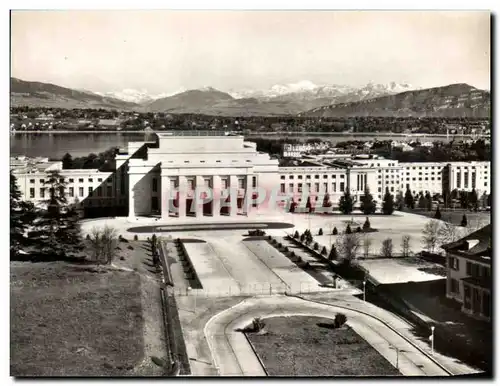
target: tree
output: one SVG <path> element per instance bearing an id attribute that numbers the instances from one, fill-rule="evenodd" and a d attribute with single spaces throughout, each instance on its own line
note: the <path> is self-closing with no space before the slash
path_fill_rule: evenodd
<path id="1" fill-rule="evenodd" d="M 300 241 L 303 242 L 304 242 L 306 238 L 306 234 L 304 232 L 300 237 Z"/>
<path id="2" fill-rule="evenodd" d="M 414 209 L 415 205 L 415 201 L 410 189 L 408 188 L 406 191 L 404 200 L 407 207 L 407 208 Z"/>
<path id="3" fill-rule="evenodd" d="M 335 245 L 332 244 L 331 249 L 329 254 L 328 259 L 333 261 L 338 259 L 338 254 Z"/>
<path id="4" fill-rule="evenodd" d="M 156 234 L 153 234 L 151 238 L 150 244 L 151 246 L 151 250 L 153 262 L 154 265 L 158 265 L 159 264 L 158 247 L 158 240 Z"/>
<path id="5" fill-rule="evenodd" d="M 432 209 L 432 198 L 429 192 L 427 191 L 425 195 L 426 209 L 429 211 L 433 210 Z"/>
<path id="6" fill-rule="evenodd" d="M 392 257 L 393 251 L 393 244 L 392 239 L 388 238 L 382 241 L 381 256 L 389 258 Z"/>
<path id="7" fill-rule="evenodd" d="M 313 207 L 311 201 L 310 196 L 308 196 L 306 204 L 306 208 L 307 212 L 311 213 L 313 211 Z"/>
<path id="8" fill-rule="evenodd" d="M 62 161 L 62 165 L 63 169 L 72 169 L 73 165 L 73 160 L 71 154 L 67 153 L 63 156 Z"/>
<path id="9" fill-rule="evenodd" d="M 344 263 L 351 263 L 356 257 L 357 252 L 360 246 L 360 235 L 356 233 L 347 234 L 347 233 L 337 238 L 337 247 L 339 254 L 342 258 Z"/>
<path id="10" fill-rule="evenodd" d="M 463 227 L 467 227 L 467 218 L 465 213 L 464 212 L 461 222 L 460 226 L 461 225 Z"/>
<path id="11" fill-rule="evenodd" d="M 367 258 L 368 258 L 370 252 L 370 248 L 373 240 L 367 235 L 365 235 L 363 242 L 364 257 Z"/>
<path id="12" fill-rule="evenodd" d="M 326 193 L 323 199 L 323 207 L 326 208 L 331 207 L 332 205 L 331 200 L 330 202 L 330 197 L 328 193 Z"/>
<path id="13" fill-rule="evenodd" d="M 345 190 L 344 195 L 340 198 L 339 203 L 339 210 L 344 214 L 348 214 L 352 213 L 354 205 L 353 199 L 349 192 L 350 191 Z"/>
<path id="14" fill-rule="evenodd" d="M 17 184 L 17 178 L 10 172 L 10 250 L 11 258 L 15 258 L 19 256 L 20 252 L 30 245 L 30 241 L 27 236 L 27 232 L 29 228 L 29 224 L 33 222 L 35 214 L 34 205 L 30 202 L 22 201 L 22 195 Z"/>
<path id="15" fill-rule="evenodd" d="M 403 257 L 408 257 L 410 254 L 410 244 L 411 236 L 409 235 L 403 235 L 402 237 L 401 248 Z"/>
<path id="16" fill-rule="evenodd" d="M 324 235 L 323 234 L 323 232 L 322 228 L 320 228 L 318 234 L 320 236 Z"/>
<path id="17" fill-rule="evenodd" d="M 30 238 L 33 238 L 36 242 L 40 252 L 58 258 L 79 254 L 83 248 L 81 242 L 81 235 L 79 223 L 79 216 L 75 205 L 69 205 L 66 198 L 65 191 L 66 182 L 57 170 L 49 172 L 44 185 L 49 194 L 49 198 L 43 203 L 43 209 L 40 210 L 40 216 L 34 223 L 34 229 L 30 234 Z"/>
<path id="18" fill-rule="evenodd" d="M 327 253 L 326 245 L 325 247 L 324 245 L 321 251 L 321 254 L 324 255 L 328 254 Z"/>
<path id="19" fill-rule="evenodd" d="M 476 190 L 473 188 L 468 197 L 468 203 L 473 209 L 477 211 L 478 207 L 478 196 Z"/>
<path id="20" fill-rule="evenodd" d="M 300 236 L 297 230 L 296 230 L 293 237 L 296 239 L 298 239 Z"/>
<path id="21" fill-rule="evenodd" d="M 435 213 L 434 218 L 440 220 L 441 220 L 441 214 L 439 206 L 438 206 Z"/>
<path id="22" fill-rule="evenodd" d="M 433 253 L 436 247 L 439 240 L 439 236 L 440 222 L 433 219 L 426 223 L 423 232 L 422 240 L 425 248 L 428 252 Z"/>
<path id="23" fill-rule="evenodd" d="M 386 215 L 391 215 L 394 211 L 394 200 L 393 195 L 389 193 L 389 189 L 387 188 L 386 187 L 386 192 L 383 199 L 382 208 L 382 212 Z"/>
<path id="24" fill-rule="evenodd" d="M 334 227 L 332 231 L 332 235 L 337 235 L 338 233 L 338 231 L 336 227 Z"/>
<path id="25" fill-rule="evenodd" d="M 366 219 L 363 225 L 363 230 L 365 230 L 366 231 L 371 229 L 371 225 L 368 217 L 366 217 Z"/>
<path id="26" fill-rule="evenodd" d="M 425 197 L 422 195 L 419 196 L 418 207 L 421 209 L 426 209 L 427 207 L 427 203 Z"/>
<path id="27" fill-rule="evenodd" d="M 370 187 L 366 186 L 364 193 L 361 198 L 360 209 L 363 213 L 367 215 L 375 213 L 376 209 L 376 202 L 373 198 L 373 197 L 370 193 L 369 188 Z"/>
<path id="28" fill-rule="evenodd" d="M 440 243 L 445 244 L 450 243 L 456 241 L 461 238 L 462 233 L 460 228 L 452 224 L 447 222 L 443 222 L 440 227 L 438 233 L 438 238 Z"/>
<path id="29" fill-rule="evenodd" d="M 346 234 L 351 234 L 352 232 L 350 225 L 351 224 L 348 224 L 345 231 Z"/>
<path id="30" fill-rule="evenodd" d="M 404 199 L 403 195 L 401 191 L 399 191 L 396 196 L 395 201 L 395 206 L 398 211 L 402 211 L 404 206 Z"/>

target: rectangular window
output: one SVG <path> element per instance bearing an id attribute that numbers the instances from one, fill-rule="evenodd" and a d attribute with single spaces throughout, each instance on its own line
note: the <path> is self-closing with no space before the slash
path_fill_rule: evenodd
<path id="1" fill-rule="evenodd" d="M 311 175 L 306 175 L 306 179 L 311 179 Z"/>
<path id="2" fill-rule="evenodd" d="M 470 276 L 472 275 L 472 263 L 468 262 L 466 262 L 466 274 Z"/>
<path id="3" fill-rule="evenodd" d="M 83 197 L 84 195 L 84 189 L 83 187 L 79 187 L 79 197 Z"/>
<path id="4" fill-rule="evenodd" d="M 336 179 L 337 175 L 332 175 L 332 179 Z"/>
<path id="5" fill-rule="evenodd" d="M 98 197 L 102 197 L 102 188 L 100 185 L 97 189 L 97 195 Z"/>
<path id="6" fill-rule="evenodd" d="M 221 180 L 222 184 L 222 188 L 224 189 L 228 189 L 229 185 L 229 180 L 228 178 L 224 178 Z"/>
<path id="7" fill-rule="evenodd" d="M 323 175 L 323 179 L 327 179 L 329 177 L 327 175 Z"/>
<path id="8" fill-rule="evenodd" d="M 467 285 L 464 285 L 464 300 L 463 304 L 465 309 L 470 309 L 471 307 L 471 287 Z"/>
<path id="9" fill-rule="evenodd" d="M 451 256 L 450 255 L 448 262 L 449 260 L 449 267 L 457 271 L 459 270 L 459 261 L 458 259 Z"/>
<path id="10" fill-rule="evenodd" d="M 337 191 L 336 188 L 336 183 L 334 183 L 336 182 L 332 183 L 332 192 L 336 192 Z"/>
<path id="11" fill-rule="evenodd" d="M 315 175 L 315 179 L 319 179 L 319 175 Z"/>
<path id="12" fill-rule="evenodd" d="M 107 195 L 108 197 L 112 197 L 112 186 L 107 186 Z"/>
<path id="13" fill-rule="evenodd" d="M 299 183 L 298 186 L 298 192 L 301 193 L 302 191 L 302 183 Z"/>
<path id="14" fill-rule="evenodd" d="M 340 184 L 340 191 L 343 192 L 345 191 L 345 184 L 346 183 L 342 182 Z"/>
<path id="15" fill-rule="evenodd" d="M 158 182 L 157 178 L 153 178 L 152 181 L 152 192 L 157 192 L 158 188 Z"/>
<path id="16" fill-rule="evenodd" d="M 451 278 L 453 279 L 450 279 L 450 292 L 457 294 L 459 293 L 459 282 L 455 279 Z"/>
<path id="17" fill-rule="evenodd" d="M 209 178 L 205 178 L 204 181 L 204 186 L 208 188 L 212 188 L 212 186 L 211 179 Z"/>
<path id="18" fill-rule="evenodd" d="M 319 188 L 320 184 L 319 183 L 315 183 L 315 191 L 318 192 L 319 192 Z"/>
<path id="19" fill-rule="evenodd" d="M 70 197 L 74 197 L 74 189 L 73 187 L 69 187 L 69 195 Z"/>
<path id="20" fill-rule="evenodd" d="M 291 182 L 289 185 L 289 193 L 293 193 L 294 191 L 294 186 Z"/>
<path id="21" fill-rule="evenodd" d="M 461 188 L 461 173 L 459 172 L 457 172 L 456 175 L 457 182 L 456 183 L 457 188 Z"/>
<path id="22" fill-rule="evenodd" d="M 298 179 L 302 180 L 303 178 L 303 176 L 302 175 L 298 175 Z"/>
<path id="23" fill-rule="evenodd" d="M 98 182 L 102 182 L 104 180 L 102 178 L 98 178 Z"/>
<path id="24" fill-rule="evenodd" d="M 472 172 L 472 188 L 475 189 L 476 187 L 476 172 L 474 172 L 476 171 Z"/>
<path id="25" fill-rule="evenodd" d="M 45 198 L 45 188 L 40 188 L 39 194 L 40 192 L 40 198 Z"/>
<path id="26" fill-rule="evenodd" d="M 469 178 L 469 174 L 470 173 L 466 172 L 464 174 L 464 188 L 467 189 L 468 189 Z"/>
<path id="27" fill-rule="evenodd" d="M 295 179 L 294 178 L 294 175 L 290 175 L 289 178 L 291 180 Z"/>
<path id="28" fill-rule="evenodd" d="M 256 176 L 253 176 L 252 179 L 252 187 L 255 188 L 257 187 L 257 180 Z"/>
<path id="29" fill-rule="evenodd" d="M 328 191 L 328 185 L 329 184 L 325 183 L 323 185 L 324 192 L 327 193 Z"/>
<path id="30" fill-rule="evenodd" d="M 45 180 L 44 179 L 40 179 L 40 184 L 44 184 L 45 182 Z"/>
<path id="31" fill-rule="evenodd" d="M 93 187 L 88 187 L 88 194 L 89 198 L 91 195 L 92 197 Z"/>
<path id="32" fill-rule="evenodd" d="M 238 189 L 245 189 L 245 179 L 243 178 L 238 178 Z"/>
<path id="33" fill-rule="evenodd" d="M 30 198 L 34 198 L 35 196 L 35 188 L 30 188 Z"/>
<path id="34" fill-rule="evenodd" d="M 78 182 L 81 183 L 85 182 L 84 181 L 84 179 L 83 178 L 79 178 Z"/>
<path id="35" fill-rule="evenodd" d="M 74 183 L 74 179 L 73 178 L 69 178 L 69 183 Z"/>
<path id="36" fill-rule="evenodd" d="M 378 192 L 381 192 L 382 190 L 382 188 L 380 187 L 378 187 Z"/>
<path id="37" fill-rule="evenodd" d="M 285 179 L 285 175 L 282 175 L 281 178 L 283 181 Z"/>
<path id="38" fill-rule="evenodd" d="M 187 180 L 188 184 L 188 189 L 191 191 L 195 190 L 195 187 L 196 183 L 195 178 L 190 178 Z M 226 181 L 228 182 L 228 178 Z"/>
<path id="39" fill-rule="evenodd" d="M 281 189 L 281 193 L 285 193 L 285 185 L 283 182 L 281 185 L 280 183 Z"/>
<path id="40" fill-rule="evenodd" d="M 340 179 L 344 179 L 345 177 L 345 175 L 340 175 Z"/>

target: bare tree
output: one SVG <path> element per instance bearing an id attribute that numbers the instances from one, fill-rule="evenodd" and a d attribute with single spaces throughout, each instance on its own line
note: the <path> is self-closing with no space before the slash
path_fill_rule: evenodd
<path id="1" fill-rule="evenodd" d="M 411 253 L 410 248 L 410 244 L 411 236 L 409 235 L 403 235 L 401 245 L 401 249 L 403 257 L 408 257 L 410 254 Z"/>
<path id="2" fill-rule="evenodd" d="M 118 244 L 117 233 L 115 229 L 106 225 L 103 229 L 93 227 L 89 236 L 90 247 L 93 255 L 93 260 L 98 263 L 110 264 L 116 255 L 117 251 L 116 250 L 117 244 Z"/>
<path id="3" fill-rule="evenodd" d="M 367 235 L 365 235 L 363 242 L 363 247 L 364 257 L 367 258 L 368 258 L 370 252 L 370 248 L 372 244 L 373 240 Z"/>
<path id="4" fill-rule="evenodd" d="M 445 222 L 443 223 L 442 223 L 439 229 L 438 234 L 439 242 L 443 244 L 450 243 L 456 241 L 461 238 L 463 233 L 463 229 L 450 223 L 446 222 Z"/>
<path id="5" fill-rule="evenodd" d="M 391 256 L 392 258 L 393 250 L 393 244 L 392 239 L 388 238 L 382 241 L 381 256 L 390 258 Z"/>
<path id="6" fill-rule="evenodd" d="M 357 251 L 361 245 L 361 236 L 357 233 L 351 233 L 349 234 L 345 233 L 337 238 L 337 249 L 339 252 L 339 254 L 344 261 L 349 263 L 356 258 Z"/>
<path id="7" fill-rule="evenodd" d="M 478 230 L 487 225 L 488 225 L 489 222 L 486 221 L 479 218 L 473 219 L 475 220 L 470 219 L 467 224 L 466 229 L 467 232 L 465 233 L 469 234 L 474 232 Z"/>
<path id="8" fill-rule="evenodd" d="M 424 226 L 422 240 L 424 247 L 428 252 L 432 253 L 434 252 L 439 241 L 439 230 L 441 225 L 439 221 L 433 219 L 426 223 L 425 228 Z"/>

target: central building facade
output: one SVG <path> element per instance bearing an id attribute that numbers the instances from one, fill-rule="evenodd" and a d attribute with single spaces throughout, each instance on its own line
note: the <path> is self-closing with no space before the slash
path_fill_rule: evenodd
<path id="1" fill-rule="evenodd" d="M 158 133 L 158 142 L 149 144 L 133 157 L 126 155 L 117 155 L 117 170 L 127 161 L 129 209 L 129 217 L 134 218 L 139 216 L 160 215 L 163 220 L 172 217 L 216 217 L 222 215 L 236 216 L 248 214 L 253 202 L 252 195 L 255 190 L 273 191 L 279 178 L 278 174 L 278 160 L 273 159 L 266 153 L 257 152 L 255 143 L 245 142 L 243 136 L 227 136 L 222 133 L 181 132 L 177 133 Z M 128 154 L 136 152 L 135 143 L 130 143 Z"/>

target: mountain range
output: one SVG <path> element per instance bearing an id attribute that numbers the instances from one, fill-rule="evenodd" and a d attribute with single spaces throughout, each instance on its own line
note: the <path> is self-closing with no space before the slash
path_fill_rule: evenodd
<path id="1" fill-rule="evenodd" d="M 25 81 L 11 77 L 11 106 L 35 106 L 71 108 L 100 108 L 130 111 L 184 113 L 230 116 L 266 116 L 295 115 L 316 117 L 359 116 L 466 116 L 488 117 L 490 113 L 490 93 L 465 84 L 458 84 L 428 89 L 414 89 L 411 85 L 392 82 L 386 85 L 370 83 L 362 88 L 342 85 L 317 85 L 309 81 L 274 86 L 265 90 L 245 90 L 224 92 L 210 87 L 194 90 L 184 90 L 171 94 L 150 95 L 144 90 L 127 89 L 119 92 L 94 92 L 83 90 L 75 90 L 47 83 Z"/>

